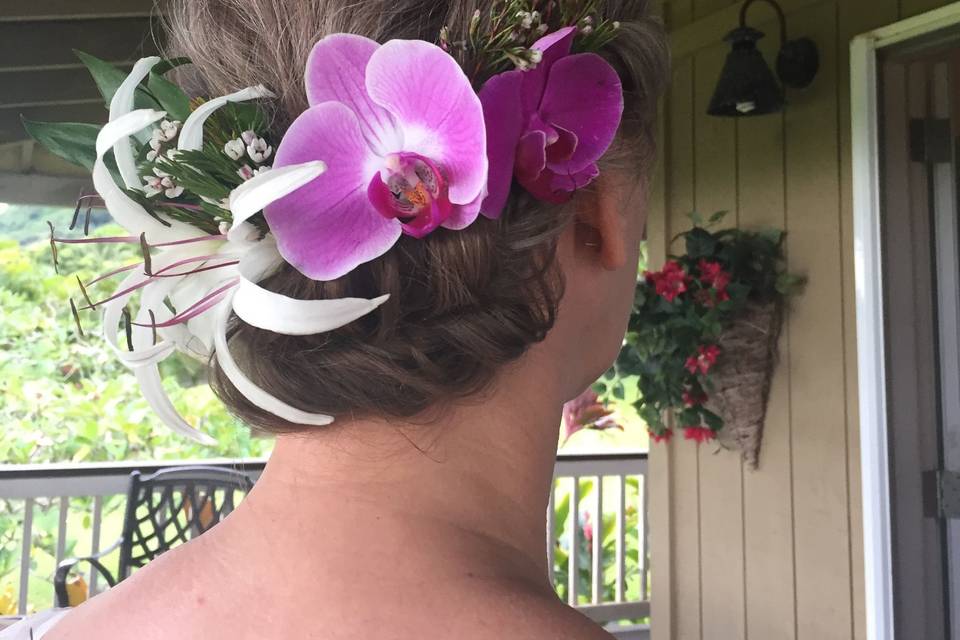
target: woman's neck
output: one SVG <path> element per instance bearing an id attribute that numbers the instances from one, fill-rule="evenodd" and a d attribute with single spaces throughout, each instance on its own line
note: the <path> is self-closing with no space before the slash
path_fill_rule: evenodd
<path id="1" fill-rule="evenodd" d="M 472 575 L 475 570 L 487 576 L 546 586 L 545 515 L 551 486 L 563 394 L 532 373 L 528 362 L 510 369 L 483 400 L 451 410 L 435 422 L 419 425 L 366 421 L 345 422 L 311 434 L 289 434 L 278 437 L 273 456 L 252 494 L 222 526 L 222 534 L 243 536 L 245 531 L 266 543 L 260 552 L 275 555 L 277 546 L 298 549 L 296 566 L 327 571 L 324 555 L 351 555 L 363 562 L 367 550 L 396 544 L 396 552 L 406 556 L 415 570 L 428 575 L 433 560 L 438 570 Z M 251 546 L 244 553 L 259 553 Z"/>

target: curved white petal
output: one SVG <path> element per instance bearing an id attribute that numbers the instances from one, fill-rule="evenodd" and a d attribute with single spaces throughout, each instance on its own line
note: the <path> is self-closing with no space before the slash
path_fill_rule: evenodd
<path id="1" fill-rule="evenodd" d="M 126 113 L 122 116 L 112 119 L 101 128 L 96 139 L 96 150 L 98 158 L 103 156 L 121 140 L 134 134 L 166 116 L 166 112 L 150 109 L 141 109 Z"/>
<path id="2" fill-rule="evenodd" d="M 160 62 L 161 58 L 155 56 L 140 59 L 135 63 L 130 73 L 117 89 L 111 100 L 109 111 L 109 118 L 111 122 L 133 111 L 136 90 L 138 86 L 156 64 Z M 136 131 L 117 139 L 113 146 L 118 168 L 126 187 L 132 189 L 138 189 L 142 187 L 142 182 L 137 171 L 131 143 L 128 137 Z"/>
<path id="3" fill-rule="evenodd" d="M 136 349 L 130 351 L 120 345 L 118 340 L 117 331 L 123 308 L 135 292 L 130 292 L 114 299 L 104 304 L 101 320 L 102 331 L 107 343 L 121 361 L 130 368 L 134 368 L 155 364 L 170 355 L 175 349 L 174 343 L 165 341 L 142 349 Z M 134 285 L 147 277 L 140 270 L 136 270 L 125 278 L 119 285 L 118 289 L 124 289 Z"/>
<path id="4" fill-rule="evenodd" d="M 274 97 L 274 94 L 262 85 L 252 86 L 233 93 L 209 100 L 195 109 L 183 124 L 180 131 L 178 143 L 178 150 L 201 150 L 203 145 L 203 127 L 206 120 L 212 113 L 229 102 L 239 102 L 267 97 Z"/>
<path id="5" fill-rule="evenodd" d="M 206 445 L 215 445 L 216 441 L 187 423 L 175 408 L 163 387 L 162 379 L 156 362 L 133 369 L 144 397 L 161 421 L 177 433 Z M 151 321 L 150 311 L 154 311 L 154 318 L 158 321 L 171 314 L 162 301 L 176 285 L 179 278 L 168 278 L 147 286 L 141 296 L 140 307 L 135 319 L 138 324 L 132 328 L 132 342 L 136 351 L 146 351 L 152 347 L 153 333 L 152 328 L 141 326 Z M 158 344 L 174 344 L 162 342 Z"/>
<path id="6" fill-rule="evenodd" d="M 229 206 L 233 219 L 230 235 L 234 233 L 241 224 L 273 202 L 295 191 L 326 172 L 327 166 L 323 161 L 316 160 L 304 163 L 275 168 L 255 176 L 233 190 L 229 197 Z"/>
<path id="7" fill-rule="evenodd" d="M 135 369 L 135 374 L 144 397 L 162 422 L 176 432 L 205 445 L 217 445 L 216 440 L 194 428 L 181 417 L 167 395 L 163 388 L 160 374 L 156 364 Z"/>
<path id="8" fill-rule="evenodd" d="M 104 161 L 103 154 L 123 139 L 163 117 L 163 112 L 151 110 L 137 110 L 126 114 L 112 121 L 103 127 L 97 137 L 96 145 L 98 156 L 95 162 L 92 175 L 95 189 L 104 201 L 104 205 L 115 221 L 122 226 L 132 235 L 139 235 L 145 233 L 149 242 L 157 242 L 183 240 L 196 237 L 201 231 L 187 224 L 171 220 L 167 226 L 152 216 L 126 193 L 115 181 Z"/>
<path id="9" fill-rule="evenodd" d="M 233 298 L 232 294 L 217 308 L 217 326 L 214 335 L 217 360 L 223 372 L 235 387 L 254 405 L 283 419 L 296 424 L 321 426 L 333 422 L 333 416 L 305 412 L 287 404 L 262 389 L 246 377 L 231 355 L 227 342 L 226 333 Z"/>

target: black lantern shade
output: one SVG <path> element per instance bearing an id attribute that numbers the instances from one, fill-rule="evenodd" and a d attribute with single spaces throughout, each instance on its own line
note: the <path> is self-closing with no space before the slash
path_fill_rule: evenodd
<path id="1" fill-rule="evenodd" d="M 716 116 L 745 116 L 766 114 L 780 111 L 783 106 L 783 91 L 757 47 L 757 41 L 765 35 L 761 31 L 744 26 L 733 30 L 724 39 L 731 43 L 732 48 L 727 57 L 708 109 L 708 114 Z"/>
<path id="2" fill-rule="evenodd" d="M 777 60 L 777 76 L 773 73 L 757 47 L 757 42 L 765 34 L 746 25 L 746 11 L 755 0 L 746 0 L 740 10 L 740 25 L 727 34 L 724 40 L 731 44 L 731 50 L 727 57 L 707 111 L 709 115 L 735 117 L 762 115 L 782 110 L 784 103 L 784 91 L 779 81 L 790 88 L 803 88 L 811 83 L 818 69 L 819 59 L 815 44 L 807 37 L 787 41 L 785 17 L 780 7 L 772 0 L 765 0 L 776 9 L 780 25 L 780 49 Z"/>

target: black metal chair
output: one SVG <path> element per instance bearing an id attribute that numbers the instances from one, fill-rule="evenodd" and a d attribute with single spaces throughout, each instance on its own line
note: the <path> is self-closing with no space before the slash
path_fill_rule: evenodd
<path id="1" fill-rule="evenodd" d="M 111 587 L 129 576 L 131 569 L 140 568 L 159 555 L 209 530 L 235 508 L 235 492 L 248 493 L 253 483 L 244 473 L 215 467 L 195 466 L 165 469 L 146 476 L 135 470 L 131 475 L 121 537 L 107 549 L 87 557 L 66 559 L 59 564 L 54 579 L 56 607 L 68 607 L 67 580 L 70 573 L 79 563 L 88 563 L 102 576 Z M 117 575 L 113 575 L 103 563 L 102 559 L 120 547 Z"/>

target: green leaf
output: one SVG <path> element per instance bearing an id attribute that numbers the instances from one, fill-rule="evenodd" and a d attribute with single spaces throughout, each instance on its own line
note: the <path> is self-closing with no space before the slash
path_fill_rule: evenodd
<path id="1" fill-rule="evenodd" d="M 117 89 L 129 74 L 109 63 L 96 57 L 78 50 L 73 51 L 87 68 L 94 80 L 108 108 Z M 157 108 L 159 104 L 141 89 L 135 93 L 135 108 Z"/>
<path id="2" fill-rule="evenodd" d="M 150 72 L 147 87 L 150 92 L 171 119 L 183 121 L 190 115 L 190 101 L 188 96 L 176 85 L 157 73 Z"/>
<path id="3" fill-rule="evenodd" d="M 152 71 L 159 75 L 164 75 L 169 71 L 177 67 L 188 64 L 191 64 L 191 60 L 187 57 L 178 57 L 159 61 L 153 68 Z"/>
<path id="4" fill-rule="evenodd" d="M 46 123 L 22 119 L 24 128 L 31 137 L 52 153 L 72 163 L 92 171 L 96 156 L 95 143 L 100 127 L 96 125 L 83 123 Z"/>
<path id="5" fill-rule="evenodd" d="M 709 217 L 708 221 L 708 225 L 712 225 L 718 223 L 723 220 L 723 219 L 729 212 L 726 210 L 722 210 L 714 213 Z"/>

